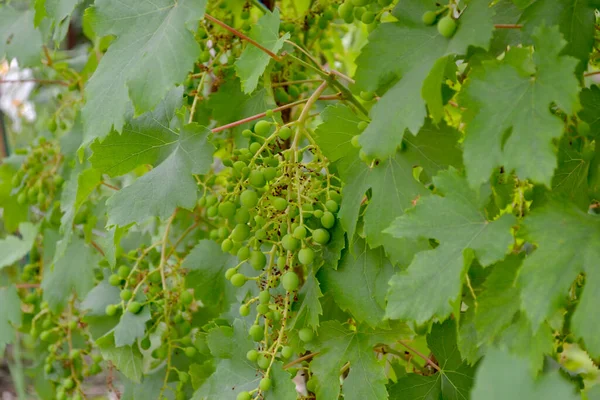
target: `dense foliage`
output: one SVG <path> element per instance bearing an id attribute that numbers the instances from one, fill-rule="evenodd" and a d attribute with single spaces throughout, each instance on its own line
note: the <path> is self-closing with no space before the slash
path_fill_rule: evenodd
<path id="1" fill-rule="evenodd" d="M 0 352 L 10 364 L 17 391 L 42 399 L 90 399 L 85 385 L 93 375 L 106 374 L 107 389 L 123 399 L 351 400 L 410 399 L 600 399 L 600 199 L 600 88 L 594 83 L 599 41 L 596 0 L 288 0 L 276 1 L 208 0 L 12 0 L 0 7 L 0 98 L 11 147 L 0 168 L 1 237 L 0 242 Z"/>

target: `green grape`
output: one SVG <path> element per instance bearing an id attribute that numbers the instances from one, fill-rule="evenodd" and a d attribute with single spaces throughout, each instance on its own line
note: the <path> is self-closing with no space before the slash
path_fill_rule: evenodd
<path id="1" fill-rule="evenodd" d="M 123 265 L 119 267 L 118 270 L 117 274 L 118 274 L 120 278 L 125 279 L 128 277 L 131 270 L 130 267 Z"/>
<path id="2" fill-rule="evenodd" d="M 256 188 L 261 188 L 265 186 L 266 184 L 266 180 L 262 171 L 256 170 L 251 170 L 250 174 L 248 179 L 250 184 L 251 185 Z"/>
<path id="3" fill-rule="evenodd" d="M 80 357 L 81 353 L 81 350 L 79 349 L 72 349 L 69 353 L 69 358 L 70 360 L 74 360 Z"/>
<path id="4" fill-rule="evenodd" d="M 251 394 L 247 391 L 242 391 L 244 392 L 241 392 L 237 395 L 236 400 L 251 400 L 252 398 Z"/>
<path id="5" fill-rule="evenodd" d="M 258 270 L 256 271 L 261 270 L 265 267 L 266 263 L 266 257 L 262 251 L 256 250 L 255 250 L 251 252 L 249 262 L 253 269 Z"/>
<path id="6" fill-rule="evenodd" d="M 300 242 L 296 239 L 291 235 L 291 234 L 287 234 L 282 238 L 281 242 L 284 249 L 290 251 L 294 251 L 299 248 Z"/>
<path id="7" fill-rule="evenodd" d="M 437 28 L 439 33 L 443 36 L 447 38 L 451 38 L 454 34 L 457 28 L 456 21 L 450 16 L 445 16 L 438 21 Z"/>
<path id="8" fill-rule="evenodd" d="M 190 291 L 186 290 L 182 292 L 180 296 L 181 303 L 185 305 L 189 305 L 193 302 L 194 298 L 193 294 Z"/>
<path id="9" fill-rule="evenodd" d="M 375 93 L 371 91 L 361 91 L 360 94 L 361 99 L 368 102 L 369 101 L 373 100 L 375 97 Z"/>
<path id="10" fill-rule="evenodd" d="M 298 254 L 298 258 L 301 264 L 305 265 L 309 265 L 310 264 L 314 261 L 315 255 L 314 251 L 310 248 L 304 248 L 300 250 Z"/>
<path id="11" fill-rule="evenodd" d="M 218 214 L 224 218 L 229 218 L 233 216 L 234 216 L 236 208 L 235 204 L 229 201 L 225 201 L 225 202 L 220 203 L 218 207 Z"/>
<path id="12" fill-rule="evenodd" d="M 306 238 L 307 232 L 306 228 L 303 226 L 299 226 L 294 229 L 293 234 L 292 234 L 295 239 L 301 240 L 305 238 Z"/>
<path id="13" fill-rule="evenodd" d="M 211 194 L 210 193 L 207 197 L 206 195 L 206 200 L 207 206 L 211 206 L 216 205 L 217 201 L 218 203 L 218 198 L 215 196 Z"/>
<path id="14" fill-rule="evenodd" d="M 435 22 L 437 18 L 437 14 L 433 11 L 427 11 L 423 14 L 422 19 L 423 23 L 426 25 L 433 25 Z"/>
<path id="15" fill-rule="evenodd" d="M 236 223 L 241 224 L 245 224 L 249 222 L 250 218 L 250 214 L 248 210 L 244 208 L 239 208 L 236 212 L 235 218 L 234 218 Z"/>
<path id="16" fill-rule="evenodd" d="M 365 6 L 371 3 L 372 0 L 350 0 L 353 5 L 356 6 Z"/>
<path id="17" fill-rule="evenodd" d="M 269 121 L 263 120 L 257 122 L 254 128 L 255 133 L 261 136 L 265 136 L 270 132 L 272 124 Z"/>
<path id="18" fill-rule="evenodd" d="M 290 98 L 288 94 L 283 88 L 280 87 L 276 89 L 275 94 L 275 98 L 278 103 L 286 103 L 290 101 Z"/>
<path id="19" fill-rule="evenodd" d="M 324 228 L 329 229 L 333 227 L 335 223 L 335 216 L 329 211 L 327 211 L 323 213 L 323 215 L 320 220 L 321 224 Z"/>
<path id="20" fill-rule="evenodd" d="M 323 218 L 321 217 L 325 214 L 324 213 L 322 210 L 318 209 L 314 211 L 313 216 L 318 219 Z"/>
<path id="21" fill-rule="evenodd" d="M 259 229 L 255 231 L 255 235 L 254 235 L 257 240 L 264 240 L 267 238 L 267 234 L 265 230 L 263 229 Z"/>
<path id="22" fill-rule="evenodd" d="M 293 348 L 289 346 L 284 346 L 281 350 L 281 354 L 284 359 L 289 359 L 293 354 Z"/>
<path id="23" fill-rule="evenodd" d="M 179 381 L 183 383 L 183 384 L 187 383 L 189 379 L 189 375 L 185 372 L 183 371 L 179 371 L 178 374 Z"/>
<path id="24" fill-rule="evenodd" d="M 246 163 L 243 161 L 239 160 L 235 162 L 234 161 L 233 167 L 236 171 L 240 172 L 246 167 L 247 167 Z"/>
<path id="25" fill-rule="evenodd" d="M 19 205 L 23 205 L 25 204 L 27 200 L 27 196 L 25 192 L 21 192 L 18 196 L 17 198 L 17 202 Z"/>
<path id="26" fill-rule="evenodd" d="M 330 238 L 330 235 L 328 231 L 324 229 L 319 228 L 314 231 L 312 236 L 315 242 L 322 245 L 327 244 Z"/>
<path id="27" fill-rule="evenodd" d="M 264 315 L 268 313 L 269 312 L 269 308 L 267 304 L 259 304 L 257 307 L 257 313 L 260 315 Z"/>
<path id="28" fill-rule="evenodd" d="M 281 278 L 281 281 L 286 291 L 291 292 L 297 289 L 299 285 L 300 281 L 298 276 L 295 272 L 291 271 L 287 271 Z"/>
<path id="29" fill-rule="evenodd" d="M 250 312 L 250 307 L 245 304 L 244 304 L 240 306 L 239 311 L 240 315 L 243 316 L 248 316 Z"/>
<path id="30" fill-rule="evenodd" d="M 218 209 L 217 206 L 211 206 L 209 207 L 208 207 L 206 212 L 208 217 L 212 218 L 216 217 L 218 213 Z"/>
<path id="31" fill-rule="evenodd" d="M 378 4 L 383 7 L 390 5 L 393 1 L 394 0 L 378 0 Z"/>
<path id="32" fill-rule="evenodd" d="M 299 330 L 298 335 L 300 339 L 304 342 L 311 342 L 314 338 L 314 332 L 309 328 L 303 328 Z"/>
<path id="33" fill-rule="evenodd" d="M 223 239 L 229 236 L 230 233 L 226 226 L 222 226 L 218 228 L 218 237 L 221 239 Z"/>
<path id="34" fill-rule="evenodd" d="M 244 261 L 248 259 L 250 256 L 250 250 L 248 247 L 244 246 L 240 248 L 237 253 L 237 256 L 240 261 Z"/>
<path id="35" fill-rule="evenodd" d="M 120 276 L 116 274 L 111 274 L 113 275 L 110 275 L 108 280 L 110 285 L 114 286 L 118 286 L 121 284 L 121 280 Z"/>
<path id="36" fill-rule="evenodd" d="M 277 175 L 277 169 L 273 167 L 266 167 L 263 172 L 266 180 L 268 181 L 272 181 Z"/>
<path id="37" fill-rule="evenodd" d="M 352 23 L 354 19 L 354 7 L 350 2 L 349 0 L 346 0 L 346 2 L 340 5 L 338 9 L 338 12 L 341 18 L 347 23 Z"/>
<path id="38" fill-rule="evenodd" d="M 197 350 L 195 347 L 191 346 L 185 348 L 184 352 L 187 357 L 190 358 L 195 356 L 197 352 Z"/>
<path id="39" fill-rule="evenodd" d="M 272 386 L 272 382 L 270 378 L 266 377 L 264 378 L 262 378 L 259 384 L 259 386 L 260 390 L 264 391 L 268 391 L 271 387 Z"/>
<path id="40" fill-rule="evenodd" d="M 302 215 L 304 219 L 310 219 L 313 215 L 314 208 L 312 204 L 308 203 L 304 203 L 303 205 L 302 203 L 302 209 L 303 213 Z"/>
<path id="41" fill-rule="evenodd" d="M 262 304 L 266 304 L 270 302 L 271 296 L 267 289 L 259 293 L 259 302 Z"/>
<path id="42" fill-rule="evenodd" d="M 74 380 L 70 377 L 63 379 L 62 385 L 66 390 L 70 390 L 74 388 L 75 384 Z"/>
<path id="43" fill-rule="evenodd" d="M 291 129 L 289 127 L 285 126 L 278 131 L 278 136 L 283 140 L 287 140 L 291 137 L 292 133 Z"/>
<path id="44" fill-rule="evenodd" d="M 129 289 L 123 289 L 120 293 L 120 298 L 125 301 L 129 301 L 132 297 L 132 291 Z"/>
<path id="45" fill-rule="evenodd" d="M 107 305 L 105 309 L 105 314 L 108 316 L 115 316 L 119 308 L 117 305 L 111 304 L 109 305 Z"/>
<path id="46" fill-rule="evenodd" d="M 357 129 L 362 132 L 363 131 L 367 128 L 368 124 L 368 122 L 366 121 L 360 121 L 357 125 Z"/>
<path id="47" fill-rule="evenodd" d="M 230 280 L 233 286 L 238 287 L 240 287 L 244 285 L 247 281 L 247 277 L 244 275 L 240 273 L 237 273 L 233 275 Z"/>
<path id="48" fill-rule="evenodd" d="M 244 224 L 237 224 L 233 230 L 231 234 L 231 239 L 236 242 L 242 242 L 248 238 L 250 234 L 250 228 L 248 225 Z"/>
<path id="49" fill-rule="evenodd" d="M 286 257 L 284 256 L 279 256 L 277 260 L 277 266 L 279 269 L 283 269 L 285 267 L 286 263 Z"/>
<path id="50" fill-rule="evenodd" d="M 354 10 L 354 15 L 355 19 L 360 20 L 361 20 L 362 16 L 365 12 L 366 11 L 364 7 L 355 7 Z"/>
<path id="51" fill-rule="evenodd" d="M 318 20 L 318 24 L 319 28 L 323 30 L 327 28 L 328 24 L 328 20 L 327 19 L 322 17 Z"/>
<path id="52" fill-rule="evenodd" d="M 259 354 L 257 350 L 253 349 L 251 350 L 249 350 L 246 355 L 247 360 L 254 362 L 258 359 Z"/>
<path id="53" fill-rule="evenodd" d="M 128 304 L 127 311 L 133 314 L 135 314 L 139 313 L 142 308 L 142 304 L 138 302 L 134 301 Z"/>
<path id="54" fill-rule="evenodd" d="M 274 197 L 271 201 L 274 208 L 279 211 L 284 211 L 287 207 L 288 203 L 286 199 L 279 197 Z"/>
<path id="55" fill-rule="evenodd" d="M 46 200 L 46 196 L 43 192 L 39 192 L 37 198 L 37 203 L 40 204 L 44 204 Z"/>
<path id="56" fill-rule="evenodd" d="M 317 388 L 317 383 L 315 379 L 309 379 L 306 383 L 306 389 L 310 392 L 315 393 Z"/>
<path id="57" fill-rule="evenodd" d="M 221 248 L 224 253 L 229 252 L 233 247 L 233 243 L 231 239 L 225 239 L 221 244 Z"/>
<path id="58" fill-rule="evenodd" d="M 326 201 L 326 207 L 330 212 L 335 213 L 338 211 L 339 207 L 338 203 L 335 200 L 331 199 Z"/>
<path id="59" fill-rule="evenodd" d="M 374 12 L 368 11 L 362 14 L 361 21 L 365 24 L 370 24 L 374 22 L 376 15 Z"/>
<path id="60" fill-rule="evenodd" d="M 261 148 L 261 144 L 257 142 L 254 142 L 250 144 L 249 149 L 252 154 L 256 154 L 260 149 Z"/>
<path id="61" fill-rule="evenodd" d="M 262 369 L 265 370 L 269 367 L 270 363 L 270 358 L 267 356 L 263 354 L 260 354 L 257 361 L 258 366 Z"/>
<path id="62" fill-rule="evenodd" d="M 208 50 L 204 50 L 201 54 L 199 59 L 201 63 L 205 63 L 209 61 L 210 59 L 210 53 Z"/>
<path id="63" fill-rule="evenodd" d="M 351 141 L 351 145 L 356 148 L 361 148 L 361 144 L 359 142 L 359 136 L 361 135 L 356 135 L 352 137 Z"/>
<path id="64" fill-rule="evenodd" d="M 225 273 L 225 278 L 228 280 L 230 280 L 232 276 L 236 274 L 237 272 L 237 268 L 233 267 L 228 269 L 227 269 Z"/>
<path id="65" fill-rule="evenodd" d="M 258 342 L 259 341 L 263 339 L 264 335 L 264 331 L 262 327 L 258 325 L 254 325 L 250 327 L 249 332 L 249 333 L 253 340 Z"/>
<path id="66" fill-rule="evenodd" d="M 247 138 L 251 137 L 253 132 L 252 131 L 248 129 L 244 129 L 242 132 L 242 136 Z"/>
<path id="67" fill-rule="evenodd" d="M 149 338 L 148 337 L 144 337 L 146 338 L 143 338 L 140 344 L 141 348 L 144 350 L 148 350 L 151 346 L 151 342 Z"/>

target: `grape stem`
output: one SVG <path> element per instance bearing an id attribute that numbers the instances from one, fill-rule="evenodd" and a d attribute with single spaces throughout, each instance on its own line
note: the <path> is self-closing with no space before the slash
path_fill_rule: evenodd
<path id="1" fill-rule="evenodd" d="M 55 84 L 65 86 L 69 86 L 70 84 L 69 82 L 60 80 L 35 79 L 34 79 L 10 79 L 6 80 L 0 80 L 0 84 L 21 83 L 25 83 L 32 82 L 40 84 Z"/>
<path id="2" fill-rule="evenodd" d="M 320 352 L 314 352 L 305 355 L 283 366 L 283 368 L 284 370 L 289 368 L 306 360 L 308 360 L 320 354 L 318 353 Z"/>
<path id="3" fill-rule="evenodd" d="M 398 342 L 399 343 L 410 351 L 415 354 L 421 358 L 429 365 L 439 372 L 443 372 L 442 371 L 438 365 L 436 364 L 429 358 L 400 339 Z"/>
<path id="4" fill-rule="evenodd" d="M 524 26 L 521 24 L 495 24 L 494 27 L 496 29 L 520 29 Z"/>

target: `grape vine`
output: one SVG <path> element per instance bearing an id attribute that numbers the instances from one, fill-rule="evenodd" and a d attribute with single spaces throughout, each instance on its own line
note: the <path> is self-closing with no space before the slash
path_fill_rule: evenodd
<path id="1" fill-rule="evenodd" d="M 89 399 L 107 395 L 121 399 L 266 400 L 495 399 L 594 399 L 600 392 L 600 325 L 595 314 L 599 284 L 600 197 L 598 0 L 556 0 L 311 0 L 303 1 L 215 0 L 96 0 L 92 2 L 12 0 L 0 6 L 0 128 L 3 157 L 0 172 L 0 352 L 11 373 L 10 389 L 20 398 Z"/>

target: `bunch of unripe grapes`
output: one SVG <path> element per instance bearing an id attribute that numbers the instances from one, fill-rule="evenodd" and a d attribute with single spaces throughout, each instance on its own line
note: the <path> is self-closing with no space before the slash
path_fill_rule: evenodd
<path id="1" fill-rule="evenodd" d="M 377 23 L 383 9 L 389 6 L 394 0 L 345 0 L 345 2 L 340 5 L 338 9 L 339 16 L 347 23 L 352 23 L 355 19 L 365 24 L 369 27 L 369 30 L 374 29 Z"/>
<path id="2" fill-rule="evenodd" d="M 457 28 L 457 24 L 456 20 L 452 16 L 452 10 L 447 6 L 435 11 L 427 11 L 423 14 L 422 19 L 423 23 L 428 26 L 437 23 L 437 28 L 439 33 L 443 36 L 447 38 L 451 38 L 455 33 Z M 446 12 L 448 13 L 439 19 L 440 14 L 441 15 Z"/>
<path id="3" fill-rule="evenodd" d="M 32 311 L 37 313 L 31 320 L 29 334 L 34 341 L 33 346 L 37 346 L 44 355 L 44 372 L 46 379 L 56 383 L 56 399 L 63 400 L 67 398 L 77 400 L 83 398 L 80 383 L 87 377 L 99 374 L 102 370 L 101 365 L 102 357 L 98 352 L 94 351 L 91 340 L 85 329 L 85 324 L 74 306 L 70 313 L 55 314 L 51 312 L 46 302 L 42 301 L 36 289 L 24 295 L 23 301 Z"/>
<path id="4" fill-rule="evenodd" d="M 241 287 L 252 280 L 260 287 L 258 295 L 243 302 L 239 310 L 241 316 L 249 316 L 254 308 L 256 316 L 248 334 L 259 344 L 259 348 L 248 352 L 247 357 L 266 373 L 256 392 L 270 389 L 271 382 L 268 373 L 274 358 L 289 359 L 295 350 L 287 344 L 286 321 L 290 318 L 291 306 L 309 268 L 321 266 L 324 249 L 330 241 L 341 199 L 335 178 L 326 172 L 327 162 L 315 146 L 309 145 L 303 148 L 287 148 L 288 140 L 293 139 L 292 127 L 262 120 L 256 124 L 253 131 L 247 130 L 242 134 L 251 139 L 249 147 L 235 150 L 232 158 L 223 161 L 226 168 L 221 174 L 222 190 L 202 196 L 199 202 L 206 210 L 206 215 L 215 227 L 210 233 L 211 238 L 221 243 L 222 250 L 238 257 L 238 264 L 226 271 L 225 276 L 234 287 Z M 298 330 L 299 339 L 307 343 L 313 339 L 315 333 L 309 327 Z M 257 276 L 248 276 L 239 270 L 247 263 L 257 272 Z M 242 392 L 238 399 L 251 399 L 254 392 Z"/>
<path id="5" fill-rule="evenodd" d="M 22 205 L 26 204 L 37 205 L 40 209 L 44 210 L 48 209 L 52 202 L 54 195 L 64 183 L 64 179 L 57 173 L 62 159 L 58 145 L 52 141 L 47 141 L 44 137 L 40 137 L 37 141 L 36 145 L 30 149 L 19 149 L 15 152 L 20 155 L 26 155 L 25 159 L 13 177 L 11 184 L 13 188 L 12 194 L 17 196 L 17 202 Z"/>

